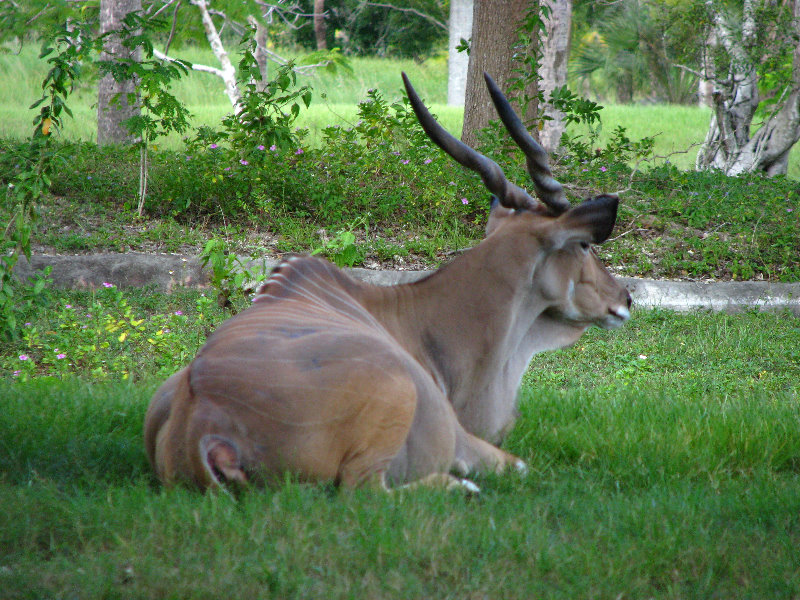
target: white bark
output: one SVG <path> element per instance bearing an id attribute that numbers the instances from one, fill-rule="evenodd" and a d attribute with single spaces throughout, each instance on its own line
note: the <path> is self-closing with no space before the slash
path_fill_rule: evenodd
<path id="1" fill-rule="evenodd" d="M 469 40 L 472 32 L 473 0 L 450 0 L 449 31 L 448 72 L 448 105 L 457 106 L 464 106 L 469 55 L 465 52 L 459 52 L 455 49 L 460 43 L 461 39 Z"/>
<path id="2" fill-rule="evenodd" d="M 239 113 L 241 95 L 236 82 L 236 70 L 230 59 L 212 19 L 206 0 L 191 0 L 191 4 L 197 7 L 201 14 L 208 42 L 215 56 L 220 64 L 220 68 L 197 63 L 191 65 L 192 70 L 210 73 L 222 79 L 225 87 L 225 92 L 231 103 L 235 113 Z M 269 50 L 266 46 L 266 36 L 256 32 L 257 46 L 255 54 L 264 82 L 268 79 L 267 58 L 282 66 L 288 64 L 288 60 Z M 327 66 L 331 61 L 323 59 L 322 62 L 293 67 L 294 72 L 301 73 Z M 154 48 L 152 53 L 161 60 L 176 61 L 176 59 Z M 254 17 L 250 16 L 247 21 L 254 27 L 260 27 Z"/>
<path id="3" fill-rule="evenodd" d="M 229 98 L 234 108 L 235 112 L 239 112 L 240 107 L 239 103 L 240 97 L 240 93 L 236 83 L 236 71 L 223 45 L 218 32 L 211 17 L 206 0 L 191 0 L 191 4 L 195 6 L 200 10 L 201 16 L 207 39 L 215 56 L 219 62 L 221 67 L 214 72 L 224 80 L 226 94 Z"/>
<path id="4" fill-rule="evenodd" d="M 713 29 L 706 39 L 701 58 L 701 70 L 698 74 L 698 105 L 702 107 L 713 107 L 713 99 L 715 68 L 711 56 L 717 44 L 715 35 Z"/>
<path id="5" fill-rule="evenodd" d="M 716 40 L 725 50 L 730 58 L 730 67 L 723 80 L 720 73 L 713 79 L 714 87 L 712 97 L 714 110 L 706 138 L 697 158 L 696 165 L 697 169 L 717 168 L 729 175 L 761 170 L 771 175 L 787 172 L 789 150 L 800 138 L 800 42 L 795 41 L 792 81 L 783 91 L 774 111 L 751 137 L 751 128 L 754 115 L 760 103 L 757 66 L 745 49 L 753 46 L 756 38 L 756 16 L 759 3 L 754 0 L 744 0 L 741 27 L 738 31 L 712 0 L 707 0 L 706 4 L 714 18 L 714 32 Z M 794 31 L 800 33 L 800 0 L 793 0 Z"/>
<path id="6" fill-rule="evenodd" d="M 573 4 L 572 0 L 543 0 L 541 5 L 550 7 L 550 15 L 545 23 L 545 33 L 542 43 L 542 59 L 539 72 L 540 78 L 540 86 L 547 101 L 554 90 L 566 84 L 572 9 Z M 543 113 L 550 119 L 544 121 L 540 136 L 540 140 L 542 145 L 549 154 L 558 149 L 565 126 L 563 120 L 564 115 L 546 102 Z"/>

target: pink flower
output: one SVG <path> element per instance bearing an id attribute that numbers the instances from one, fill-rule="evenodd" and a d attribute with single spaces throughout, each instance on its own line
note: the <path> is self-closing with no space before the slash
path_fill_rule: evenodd
<path id="1" fill-rule="evenodd" d="M 261 151 L 263 151 L 265 150 L 265 146 L 264 145 L 261 145 L 257 146 L 257 149 Z"/>
<path id="2" fill-rule="evenodd" d="M 303 149 L 302 148 L 298 148 L 295 152 L 296 155 L 300 155 L 304 153 Z"/>
<path id="3" fill-rule="evenodd" d="M 433 159 L 427 158 L 424 160 L 424 164 L 429 164 L 431 163 Z"/>
<path id="4" fill-rule="evenodd" d="M 62 359 L 66 358 L 66 355 L 64 353 L 60 353 L 56 355 L 57 360 L 58 359 Z"/>
<path id="5" fill-rule="evenodd" d="M 402 162 L 400 163 L 405 164 L 409 164 L 410 161 L 408 159 L 404 159 L 400 161 Z"/>
<path id="6" fill-rule="evenodd" d="M 72 305 L 68 304 L 66 305 L 65 306 L 66 309 L 71 309 L 72 307 Z"/>
<path id="7" fill-rule="evenodd" d="M 108 288 L 113 288 L 114 286 L 114 284 L 107 282 L 103 282 L 102 285 L 103 287 Z"/>
<path id="8" fill-rule="evenodd" d="M 173 313 L 177 316 L 179 316 L 183 315 L 182 311 L 178 310 Z"/>
<path id="9" fill-rule="evenodd" d="M 602 172 L 606 172 L 607 170 L 607 168 L 603 166 L 604 167 L 600 167 L 600 171 Z"/>
<path id="10" fill-rule="evenodd" d="M 470 202 L 466 199 L 468 198 L 462 198 L 461 201 L 463 205 L 466 205 Z"/>
<path id="11" fill-rule="evenodd" d="M 247 166 L 249 164 L 247 160 L 243 159 L 240 159 L 240 164 Z"/>
<path id="12" fill-rule="evenodd" d="M 15 370 L 12 375 L 15 377 L 17 377 L 23 372 L 20 370 Z"/>
<path id="13" fill-rule="evenodd" d="M 20 356 L 19 354 L 19 360 L 24 361 L 29 360 L 29 356 L 25 354 L 21 354 Z"/>
<path id="14" fill-rule="evenodd" d="M 218 145 L 215 143 L 211 143 L 213 144 L 210 144 L 209 148 L 214 149 L 218 148 Z"/>
<path id="15" fill-rule="evenodd" d="M 274 152 L 275 151 L 277 150 L 277 146 L 273 144 L 273 145 L 270 146 L 269 150 Z"/>

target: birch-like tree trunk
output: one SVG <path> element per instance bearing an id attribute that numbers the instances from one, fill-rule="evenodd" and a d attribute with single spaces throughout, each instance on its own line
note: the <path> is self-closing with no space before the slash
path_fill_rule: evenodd
<path id="1" fill-rule="evenodd" d="M 549 7 L 551 13 L 545 22 L 545 34 L 542 40 L 542 58 L 539 71 L 540 79 L 540 87 L 546 100 L 543 110 L 543 114 L 550 119 L 544 120 L 540 135 L 540 140 L 542 145 L 548 153 L 553 152 L 558 148 L 565 126 L 563 120 L 565 114 L 553 108 L 547 101 L 555 88 L 563 87 L 566 83 L 569 52 L 571 20 L 573 4 L 572 0 L 543 0 L 541 5 Z"/>
<path id="2" fill-rule="evenodd" d="M 220 64 L 217 74 L 223 79 L 226 94 L 229 98 L 234 108 L 235 113 L 239 111 L 240 92 L 236 84 L 236 71 L 220 38 L 219 33 L 211 17 L 206 0 L 191 0 L 191 4 L 197 7 L 201 13 L 201 17 L 207 39 L 214 54 Z"/>
<path id="3" fill-rule="evenodd" d="M 223 80 L 225 91 L 233 107 L 235 113 L 239 113 L 241 94 L 236 81 L 236 71 L 223 44 L 218 31 L 214 23 L 206 0 L 190 0 L 190 4 L 194 6 L 199 10 L 207 40 L 212 51 L 221 67 L 214 67 L 195 63 L 191 64 L 193 70 L 211 73 L 219 77 Z M 261 61 L 266 58 L 266 34 L 262 29 L 262 37 L 263 43 L 257 46 L 256 55 L 262 75 L 266 75 L 267 67 L 266 60 Z M 162 60 L 176 60 L 155 48 L 153 52 L 154 56 Z M 247 19 L 252 26 L 258 30 L 256 19 L 252 16 Z M 258 45 L 259 34 L 257 30 L 256 36 Z"/>
<path id="4" fill-rule="evenodd" d="M 325 19 L 325 0 L 314 0 L 314 7 L 313 24 L 315 33 L 316 45 L 318 50 L 327 50 L 326 32 L 327 34 Z"/>
<path id="5" fill-rule="evenodd" d="M 136 81 L 132 79 L 117 82 L 111 74 L 107 74 L 98 82 L 97 127 L 97 142 L 99 146 L 122 143 L 130 143 L 134 141 L 123 122 L 139 113 L 138 101 L 128 102 L 128 95 L 136 93 Z M 117 30 L 121 27 L 123 18 L 130 12 L 141 11 L 142 7 L 141 0 L 100 0 L 100 29 L 101 33 Z M 100 56 L 100 60 L 131 59 L 140 60 L 142 52 L 138 48 L 132 52 L 123 47 L 121 39 L 116 35 L 111 35 L 107 39 L 104 49 Z"/>
<path id="6" fill-rule="evenodd" d="M 248 23 L 255 32 L 254 38 L 256 45 L 254 52 L 254 57 L 258 66 L 261 77 L 261 81 L 257 84 L 256 89 L 261 92 L 266 91 L 269 72 L 268 66 L 267 43 L 267 28 L 250 14 L 247 18 Z"/>
<path id="7" fill-rule="evenodd" d="M 706 0 L 706 5 L 712 15 L 716 42 L 723 48 L 730 58 L 730 66 L 723 80 L 720 73 L 716 73 L 712 95 L 713 113 L 708 133 L 695 163 L 698 169 L 717 168 L 729 175 L 737 175 L 746 172 L 763 171 L 770 175 L 787 173 L 789 149 L 800 139 L 800 42 L 795 36 L 791 80 L 779 94 L 779 100 L 772 111 L 755 133 L 751 135 L 754 115 L 761 101 L 759 93 L 758 56 L 751 50 L 757 46 L 757 14 L 761 3 L 754 0 L 744 0 L 741 24 L 734 22 L 711 0 Z M 800 35 L 800 0 L 792 2 L 794 33 Z M 764 47 L 765 54 L 771 50 Z"/>
<path id="8" fill-rule="evenodd" d="M 465 101 L 466 83 L 469 60 L 469 54 L 465 52 L 460 52 L 456 50 L 462 39 L 469 41 L 472 33 L 473 0 L 451 0 L 448 26 L 449 34 L 448 67 L 448 105 L 464 107 Z"/>
<path id="9" fill-rule="evenodd" d="M 488 72 L 505 92 L 511 75 L 512 61 L 515 51 L 531 50 L 516 47 L 518 40 L 517 31 L 525 17 L 528 8 L 539 3 L 526 0 L 505 0 L 501 2 L 490 0 L 474 0 L 472 39 L 466 87 L 466 96 L 462 136 L 462 141 L 473 147 L 476 142 L 476 131 L 487 126 L 490 120 L 497 117 L 484 81 L 483 72 Z M 535 98 L 537 93 L 535 77 L 531 77 L 532 82 L 525 91 L 530 97 Z M 538 107 L 529 105 L 525 119 L 533 117 Z"/>

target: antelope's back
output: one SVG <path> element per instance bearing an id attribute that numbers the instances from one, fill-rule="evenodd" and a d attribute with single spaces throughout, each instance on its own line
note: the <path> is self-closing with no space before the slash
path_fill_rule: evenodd
<path id="1" fill-rule="evenodd" d="M 352 485 L 389 463 L 404 440 L 413 417 L 416 394 L 408 356 L 356 299 L 359 284 L 325 261 L 309 257 L 292 259 L 279 267 L 259 291 L 251 307 L 220 325 L 186 370 L 188 392 L 172 400 L 171 416 L 156 452 L 155 465 L 163 479 L 199 479 L 163 473 L 158 461 L 170 462 L 170 453 L 191 454 L 200 438 L 207 435 L 222 436 L 240 450 L 245 468 L 267 474 L 289 470 L 309 478 L 343 480 Z M 193 470 L 191 459 L 171 470 Z"/>

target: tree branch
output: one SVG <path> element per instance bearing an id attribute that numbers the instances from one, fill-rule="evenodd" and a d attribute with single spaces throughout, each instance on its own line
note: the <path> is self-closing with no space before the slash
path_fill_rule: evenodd
<path id="1" fill-rule="evenodd" d="M 26 21 L 26 26 L 30 25 L 47 11 L 51 8 L 49 1 L 41 10 L 32 17 Z M 19 8 L 18 4 L 14 4 L 15 8 Z"/>
<path id="2" fill-rule="evenodd" d="M 192 63 L 191 66 L 192 70 L 210 73 L 224 79 L 224 75 L 222 70 L 218 68 L 206 65 L 196 63 Z M 171 62 L 183 62 L 178 59 L 169 56 L 157 49 L 153 47 L 153 55 L 160 60 Z"/>
<path id="3" fill-rule="evenodd" d="M 413 14 L 420 17 L 438 27 L 448 32 L 447 24 L 440 21 L 431 16 L 416 9 L 412 8 L 398 7 L 389 3 L 371 2 L 363 2 L 363 5 L 389 9 Z"/>
<path id="4" fill-rule="evenodd" d="M 173 40 L 176 29 L 177 23 L 177 17 L 179 8 L 181 4 L 181 0 L 177 0 L 173 13 L 172 23 L 169 35 L 167 40 L 165 44 L 165 48 L 164 52 L 165 54 L 169 52 L 169 48 Z"/>
<path id="5" fill-rule="evenodd" d="M 150 18 L 156 17 L 167 9 L 173 4 L 177 2 L 179 5 L 181 0 L 168 0 L 151 15 L 150 16 L 149 11 L 155 5 L 151 5 L 146 12 Z"/>
<path id="6" fill-rule="evenodd" d="M 220 63 L 221 67 L 219 76 L 224 80 L 226 92 L 234 108 L 237 113 L 239 109 L 240 92 L 236 84 L 236 72 L 224 47 L 218 32 L 210 14 L 206 0 L 190 0 L 191 4 L 197 7 L 200 11 L 207 39 L 215 56 Z"/>

